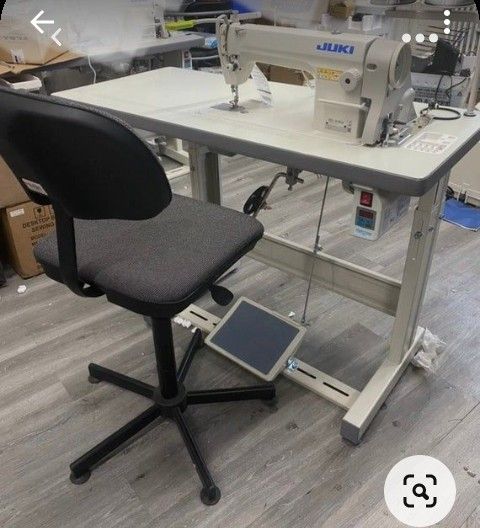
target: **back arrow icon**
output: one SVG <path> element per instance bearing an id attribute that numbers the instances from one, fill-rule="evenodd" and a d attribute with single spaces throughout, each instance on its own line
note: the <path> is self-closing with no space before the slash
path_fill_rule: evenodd
<path id="1" fill-rule="evenodd" d="M 50 25 L 54 24 L 54 20 L 40 20 L 41 16 L 45 13 L 42 9 L 31 21 L 31 23 L 35 28 L 38 31 L 43 35 L 44 31 L 40 26 L 41 25 Z"/>
<path id="2" fill-rule="evenodd" d="M 62 28 L 59 28 L 51 37 L 51 38 L 57 45 L 61 47 L 62 45 L 62 43 L 58 40 L 58 36 L 62 30 Z"/>

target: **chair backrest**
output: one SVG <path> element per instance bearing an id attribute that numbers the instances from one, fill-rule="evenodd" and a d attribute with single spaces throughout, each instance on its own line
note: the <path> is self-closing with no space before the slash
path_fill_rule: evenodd
<path id="1" fill-rule="evenodd" d="M 63 99 L 18 92 L 7 88 L 0 88 L 0 152 L 32 200 L 41 204 L 58 204 L 70 217 L 89 220 L 100 219 L 140 220 L 154 217 L 167 207 L 172 198 L 171 189 L 162 166 L 155 155 L 127 125 L 114 117 L 86 105 L 69 102 Z"/>

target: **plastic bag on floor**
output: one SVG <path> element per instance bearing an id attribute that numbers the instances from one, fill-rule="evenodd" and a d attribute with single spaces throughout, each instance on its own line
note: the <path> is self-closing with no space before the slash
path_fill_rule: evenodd
<path id="1" fill-rule="evenodd" d="M 416 367 L 424 369 L 428 373 L 433 374 L 436 372 L 439 366 L 439 360 L 446 344 L 437 336 L 433 335 L 428 329 L 425 328 L 421 341 L 419 350 L 412 359 L 411 363 Z"/>

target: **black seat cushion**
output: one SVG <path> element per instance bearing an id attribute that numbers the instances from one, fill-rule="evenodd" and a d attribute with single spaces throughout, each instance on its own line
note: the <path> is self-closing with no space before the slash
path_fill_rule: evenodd
<path id="1" fill-rule="evenodd" d="M 256 220 L 233 210 L 175 195 L 171 204 L 155 218 L 146 221 L 100 220 L 89 221 L 75 220 L 78 266 L 80 279 L 105 293 L 110 301 L 140 314 L 156 317 L 172 316 L 181 311 L 203 294 L 221 275 L 250 250 L 263 235 L 263 226 Z M 56 237 L 54 232 L 35 246 L 35 255 L 49 277 L 61 283 Z"/>

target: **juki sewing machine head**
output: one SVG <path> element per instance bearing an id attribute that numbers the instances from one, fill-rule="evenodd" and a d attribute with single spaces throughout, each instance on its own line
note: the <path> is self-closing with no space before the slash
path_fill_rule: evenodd
<path id="1" fill-rule="evenodd" d="M 313 127 L 329 136 L 370 145 L 378 143 L 388 144 L 390 138 L 401 133 L 402 129 L 417 116 L 413 105 L 415 93 L 411 85 L 411 51 L 409 45 L 375 36 L 358 34 L 333 34 L 328 32 L 240 23 L 225 16 L 217 20 L 217 35 L 222 69 L 226 83 L 230 85 L 235 95 L 233 106 L 239 106 L 238 87 L 248 80 L 256 62 L 308 71 L 316 80 L 315 105 Z"/>

